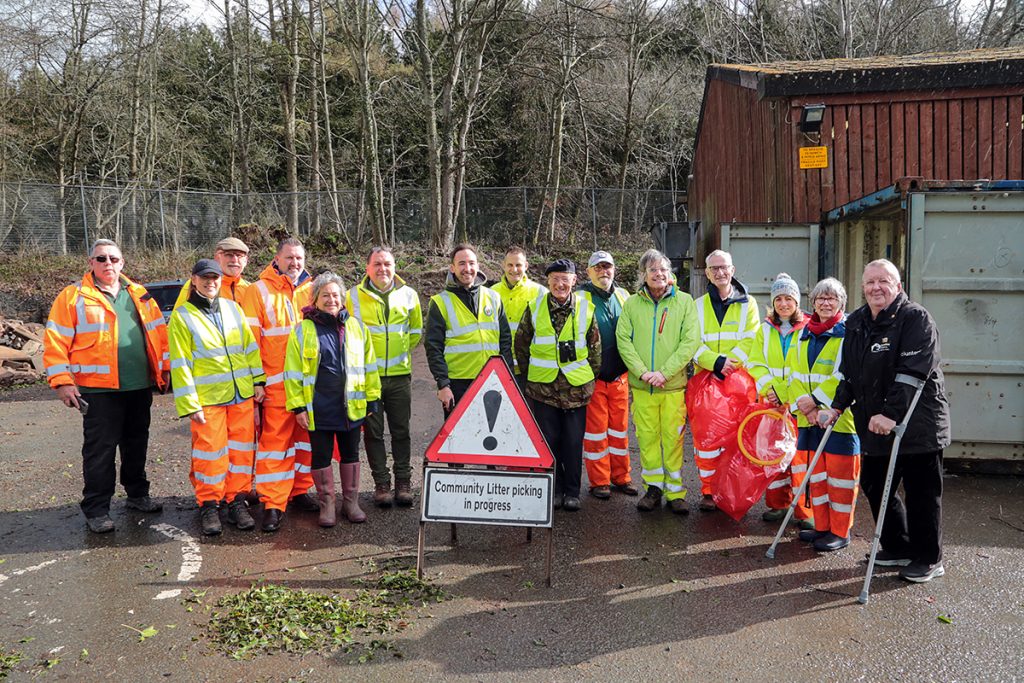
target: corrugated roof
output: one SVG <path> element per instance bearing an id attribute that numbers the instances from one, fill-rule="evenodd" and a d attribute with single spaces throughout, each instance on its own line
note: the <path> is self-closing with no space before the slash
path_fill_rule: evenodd
<path id="1" fill-rule="evenodd" d="M 1006 85 L 1024 87 L 1024 47 L 1010 47 L 911 55 L 748 64 L 713 64 L 708 67 L 708 77 L 729 81 L 758 91 L 761 97 L 840 93 Z"/>

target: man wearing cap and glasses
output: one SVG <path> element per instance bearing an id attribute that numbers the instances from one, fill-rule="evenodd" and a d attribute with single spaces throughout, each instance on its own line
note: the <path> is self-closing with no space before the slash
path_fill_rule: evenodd
<path id="1" fill-rule="evenodd" d="M 145 472 L 153 386 L 162 392 L 168 387 L 169 366 L 166 327 L 159 307 L 145 289 L 122 274 L 125 261 L 115 241 L 102 239 L 95 242 L 90 253 L 91 270 L 78 283 L 67 286 L 58 296 L 51 309 L 44 337 L 44 360 L 48 382 L 64 404 L 83 413 L 83 498 L 81 505 L 89 530 L 95 533 L 112 532 L 115 527 L 108 513 L 116 481 L 115 457 L 119 449 L 121 460 L 120 480 L 127 494 L 126 507 L 144 512 L 159 512 L 163 506 L 149 497 L 150 485 Z"/>
<path id="2" fill-rule="evenodd" d="M 228 520 L 240 530 L 252 529 L 256 525 L 248 509 L 246 497 L 251 487 L 255 445 L 254 402 L 263 402 L 265 377 L 256 340 L 239 305 L 221 294 L 223 272 L 219 263 L 210 259 L 200 259 L 193 268 L 188 301 L 175 309 L 168 324 L 168 334 L 175 406 L 179 417 L 189 417 L 192 437 L 192 459 L 190 477 L 200 509 L 200 522 L 203 535 L 219 535 L 222 529 L 217 508 L 221 500 L 228 500 Z"/>
<path id="3" fill-rule="evenodd" d="M 218 242 L 215 248 L 214 259 L 222 270 L 222 278 L 219 296 L 235 302 L 241 304 L 244 292 L 251 284 L 241 276 L 248 262 L 249 247 L 238 238 L 228 237 Z M 183 286 L 176 300 L 174 309 L 187 301 L 190 293 L 191 281 L 187 281 Z"/>
<path id="4" fill-rule="evenodd" d="M 521 319 L 514 346 L 519 365 L 526 373 L 526 394 L 533 402 L 534 417 L 554 455 L 556 468 L 554 506 L 572 512 L 580 509 L 583 440 L 586 423 L 586 408 L 594 391 L 595 377 L 601 366 L 601 337 L 595 321 L 593 304 L 587 299 L 572 293 L 576 283 L 576 268 L 572 260 L 558 259 L 546 268 L 549 293 L 540 295 L 526 310 Z"/>
<path id="5" fill-rule="evenodd" d="M 597 374 L 594 391 L 587 409 L 586 429 L 584 439 L 584 454 L 591 495 L 600 499 L 609 499 L 612 489 L 630 496 L 637 496 L 639 491 L 631 482 L 628 442 L 628 424 L 629 392 L 626 367 L 619 355 L 616 339 L 616 327 L 629 292 L 614 282 L 616 272 L 613 256 L 605 251 L 594 251 L 588 262 L 589 282 L 582 286 L 577 293 L 593 305 L 601 340 L 601 365 Z"/>

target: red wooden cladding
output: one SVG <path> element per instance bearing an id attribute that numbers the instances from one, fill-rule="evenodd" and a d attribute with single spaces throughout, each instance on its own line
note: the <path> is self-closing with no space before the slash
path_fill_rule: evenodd
<path id="1" fill-rule="evenodd" d="M 825 212 L 890 185 L 903 176 L 919 176 L 936 180 L 1024 179 L 1024 95 L 1018 87 L 936 91 L 931 98 L 921 91 L 850 94 L 810 98 L 827 105 L 820 136 L 799 132 L 800 106 L 809 98 L 757 98 L 756 91 L 716 79 L 708 83 L 693 169 L 694 181 L 689 190 L 691 219 L 703 221 L 706 249 L 718 244 L 717 225 L 730 222 L 818 222 Z M 829 167 L 825 169 L 799 170 L 799 147 L 828 146 Z"/>

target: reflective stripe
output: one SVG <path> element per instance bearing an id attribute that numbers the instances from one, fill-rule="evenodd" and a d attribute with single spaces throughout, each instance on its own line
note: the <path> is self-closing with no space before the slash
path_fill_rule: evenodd
<path id="1" fill-rule="evenodd" d="M 847 504 L 843 504 L 829 501 L 829 506 L 833 511 L 843 513 L 850 513 L 853 509 L 852 505 Z"/>
<path id="2" fill-rule="evenodd" d="M 812 396 L 820 403 L 825 406 L 831 408 L 832 404 L 832 399 L 819 387 L 812 392 Z"/>
<path id="3" fill-rule="evenodd" d="M 772 490 L 789 487 L 791 488 L 791 485 L 789 481 L 785 479 L 782 479 L 773 481 L 766 487 L 770 490 Z"/>
<path id="4" fill-rule="evenodd" d="M 517 331 L 520 323 L 518 322 L 511 322 L 510 320 L 509 325 L 510 329 L 513 334 Z"/>
<path id="5" fill-rule="evenodd" d="M 444 351 L 445 355 L 452 355 L 472 353 L 483 351 L 491 351 L 497 353 L 499 350 L 499 345 L 490 343 L 478 343 L 474 344 L 446 345 Z"/>
<path id="6" fill-rule="evenodd" d="M 699 469 L 699 473 L 700 477 L 704 478 L 712 476 L 716 473 L 717 470 L 709 470 Z"/>
<path id="7" fill-rule="evenodd" d="M 282 472 L 256 474 L 254 478 L 254 483 L 257 484 L 274 482 L 290 480 L 294 479 L 295 471 L 290 469 Z"/>
<path id="8" fill-rule="evenodd" d="M 293 452 L 290 448 L 288 451 L 257 451 L 256 456 L 256 460 L 283 460 L 288 457 L 292 457 Z"/>
<path id="9" fill-rule="evenodd" d="M 76 325 L 75 330 L 76 334 L 96 332 L 104 332 L 109 331 L 109 326 L 105 323 L 81 323 Z"/>
<path id="10" fill-rule="evenodd" d="M 540 336 L 535 335 L 533 339 L 533 343 L 538 344 L 555 344 L 557 340 L 555 336 L 546 335 Z"/>
<path id="11" fill-rule="evenodd" d="M 448 316 L 448 322 L 450 329 L 446 330 L 446 338 L 450 338 L 484 330 L 495 331 L 499 331 L 499 326 L 497 321 L 491 322 L 489 321 L 472 323 L 465 326 L 459 326 L 454 307 L 453 298 L 451 294 L 448 290 L 444 290 L 440 294 L 441 299 L 445 305 Z M 482 297 L 487 296 L 487 292 L 481 290 L 480 295 Z M 480 313 L 471 311 L 474 316 Z M 478 305 L 483 302 L 478 300 Z"/>
<path id="12" fill-rule="evenodd" d="M 311 473 L 311 466 L 302 464 L 298 462 L 295 462 L 294 467 L 294 471 L 297 473 Z"/>
<path id="13" fill-rule="evenodd" d="M 194 378 L 194 385 L 203 385 L 214 384 L 222 382 L 233 381 L 234 379 L 234 375 L 231 371 L 226 373 L 221 373 L 203 376 Z"/>
<path id="14" fill-rule="evenodd" d="M 280 373 L 268 376 L 266 380 L 266 386 L 268 387 L 272 385 L 278 384 L 283 382 L 285 378 L 285 373 Z"/>
<path id="15" fill-rule="evenodd" d="M 386 360 L 378 359 L 376 364 L 376 368 L 370 368 L 368 365 L 366 369 L 368 371 L 381 367 L 386 368 L 391 368 L 404 363 L 409 358 L 409 354 L 406 351 L 397 356 Z"/>
<path id="16" fill-rule="evenodd" d="M 73 328 L 62 326 L 51 320 L 47 322 L 46 329 L 57 332 L 59 334 L 66 337 L 70 337 L 74 335 L 75 331 Z"/>
<path id="17" fill-rule="evenodd" d="M 192 367 L 192 363 L 191 358 L 177 358 L 171 361 L 170 367 L 172 370 L 184 367 Z"/>
<path id="18" fill-rule="evenodd" d="M 900 383 L 906 384 L 916 389 L 924 385 L 926 382 L 917 378 L 903 373 L 899 373 L 895 377 L 894 381 Z M 836 362 L 836 367 L 840 366 L 838 358 Z M 840 355 L 841 353 L 841 346 L 840 348 Z"/>
<path id="19" fill-rule="evenodd" d="M 109 365 L 81 365 L 73 364 L 70 367 L 73 373 L 105 374 L 110 374 L 111 370 Z"/>
<path id="20" fill-rule="evenodd" d="M 248 466 L 237 465 L 233 463 L 229 463 L 228 472 L 232 474 L 249 475 L 251 476 L 253 473 L 253 468 Z"/>
<path id="21" fill-rule="evenodd" d="M 192 449 L 192 458 L 207 461 L 215 461 L 227 456 L 228 454 L 228 447 L 224 447 L 216 451 L 205 451 L 197 449 Z"/>
<path id="22" fill-rule="evenodd" d="M 718 449 L 713 451 L 707 451 L 695 450 L 696 456 L 705 459 L 715 459 L 719 457 L 722 453 L 724 449 Z"/>
<path id="23" fill-rule="evenodd" d="M 607 431 L 607 435 L 618 438 L 626 438 L 628 431 L 620 431 L 610 428 Z"/>
<path id="24" fill-rule="evenodd" d="M 68 364 L 59 364 L 59 365 L 46 366 L 46 371 L 47 377 L 51 377 L 61 373 L 70 373 L 71 369 Z"/>
<path id="25" fill-rule="evenodd" d="M 148 331 L 153 331 L 158 328 L 165 325 L 163 317 L 161 317 L 149 322 L 145 324 L 145 329 Z"/>
<path id="26" fill-rule="evenodd" d="M 584 451 L 584 457 L 588 460 L 594 460 L 594 461 L 603 459 L 609 452 L 607 448 L 606 448 L 598 452 L 592 452 Z"/>
<path id="27" fill-rule="evenodd" d="M 224 481 L 227 475 L 227 471 L 215 476 L 209 476 L 199 472 L 194 471 L 191 473 L 194 478 L 207 484 L 214 485 L 219 484 Z"/>
<path id="28" fill-rule="evenodd" d="M 195 394 L 197 394 L 196 388 L 190 384 L 189 386 L 179 387 L 177 386 L 173 388 L 173 397 L 176 399 Z"/>
<path id="29" fill-rule="evenodd" d="M 812 505 L 823 505 L 828 503 L 829 499 L 827 494 L 820 496 L 816 497 L 812 497 Z"/>
<path id="30" fill-rule="evenodd" d="M 682 484 L 675 484 L 670 481 L 665 481 L 665 487 L 666 491 L 675 493 L 684 491 Z"/>
<path id="31" fill-rule="evenodd" d="M 233 450 L 242 451 L 252 451 L 256 449 L 256 444 L 252 442 L 242 442 L 230 440 L 228 442 L 228 448 Z"/>
<path id="32" fill-rule="evenodd" d="M 293 450 L 311 451 L 311 443 L 304 441 L 296 441 L 293 446 Z"/>
<path id="33" fill-rule="evenodd" d="M 855 488 L 857 484 L 856 480 L 838 479 L 839 478 L 828 477 L 827 481 L 829 487 L 847 489 L 851 490 Z"/>
<path id="34" fill-rule="evenodd" d="M 595 433 L 585 432 L 584 436 L 584 440 L 601 441 L 608 437 L 608 432 Z"/>
<path id="35" fill-rule="evenodd" d="M 799 473 L 803 473 L 807 471 L 808 464 L 798 464 L 791 466 L 791 472 L 795 474 Z"/>
<path id="36" fill-rule="evenodd" d="M 819 483 L 827 479 L 827 472 L 819 472 L 811 475 L 810 480 L 811 483 Z"/>
<path id="37" fill-rule="evenodd" d="M 651 470 L 647 469 L 642 469 L 642 476 L 646 477 L 650 476 L 651 477 L 660 477 L 664 474 L 664 470 L 662 469 Z"/>
<path id="38" fill-rule="evenodd" d="M 610 446 L 609 451 L 612 455 L 619 456 L 628 456 L 629 454 L 628 449 L 623 449 Z"/>
<path id="39" fill-rule="evenodd" d="M 276 327 L 266 328 L 262 331 L 264 336 L 286 336 L 290 334 L 292 329 L 289 325 L 284 327 Z"/>
<path id="40" fill-rule="evenodd" d="M 307 378 L 301 371 L 286 371 L 272 376 L 276 382 L 287 380 L 303 381 Z M 315 377 L 311 378 L 315 381 Z"/>

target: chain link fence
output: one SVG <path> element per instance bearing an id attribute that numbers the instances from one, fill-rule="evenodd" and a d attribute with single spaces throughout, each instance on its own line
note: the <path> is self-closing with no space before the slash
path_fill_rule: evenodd
<path id="1" fill-rule="evenodd" d="M 112 238 L 127 249 L 166 250 L 206 250 L 238 226 L 251 223 L 265 228 L 288 225 L 290 210 L 296 211 L 299 237 L 334 232 L 353 245 L 365 245 L 373 239 L 361 191 L 239 194 L 176 190 L 25 183 L 0 183 L 0 245 L 6 252 L 28 250 L 67 253 L 84 252 L 95 238 Z M 686 220 L 685 211 L 670 191 L 596 188 L 560 188 L 557 204 L 553 202 L 551 189 L 522 187 L 514 188 L 466 188 L 455 238 L 490 243 L 530 243 L 539 229 L 540 242 L 598 244 L 602 235 L 645 233 L 657 222 Z M 430 238 L 430 198 L 427 190 L 402 188 L 385 193 L 387 230 L 390 243 L 428 242 Z"/>

